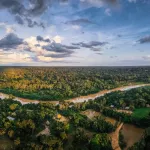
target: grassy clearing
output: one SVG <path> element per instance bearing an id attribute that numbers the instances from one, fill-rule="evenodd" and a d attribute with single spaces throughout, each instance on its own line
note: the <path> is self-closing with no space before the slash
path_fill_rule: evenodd
<path id="1" fill-rule="evenodd" d="M 138 108 L 140 109 L 135 109 L 133 112 L 132 116 L 138 118 L 143 118 L 148 116 L 150 112 L 150 108 Z"/>

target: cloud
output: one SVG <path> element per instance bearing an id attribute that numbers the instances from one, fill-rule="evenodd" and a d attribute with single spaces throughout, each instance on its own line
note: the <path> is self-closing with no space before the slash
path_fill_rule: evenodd
<path id="1" fill-rule="evenodd" d="M 18 15 L 16 15 L 15 18 L 16 22 L 21 25 L 24 25 L 24 20 Z"/>
<path id="2" fill-rule="evenodd" d="M 36 37 L 37 41 L 50 43 L 52 41 L 48 38 L 44 39 L 43 37 L 39 36 Z"/>
<path id="3" fill-rule="evenodd" d="M 102 51 L 101 53 L 97 53 L 95 54 L 102 55 L 103 55 Z"/>
<path id="4" fill-rule="evenodd" d="M 128 2 L 132 3 L 136 3 L 138 1 L 136 0 L 128 0 Z"/>
<path id="5" fill-rule="evenodd" d="M 79 25 L 84 24 L 93 24 L 93 22 L 87 19 L 81 18 L 82 19 L 78 19 L 65 22 L 65 24 Z"/>
<path id="6" fill-rule="evenodd" d="M 38 61 L 43 62 L 51 62 L 56 61 L 54 58 L 42 56 L 37 56 Z M 62 61 L 62 59 L 57 59 L 57 61 Z"/>
<path id="7" fill-rule="evenodd" d="M 144 59 L 150 60 L 150 55 L 148 55 L 146 56 L 141 57 Z"/>
<path id="8" fill-rule="evenodd" d="M 33 61 L 29 54 L 24 53 L 20 53 L 17 52 L 13 53 L 3 53 L 3 55 L 0 55 L 0 63 L 4 64 L 3 63 L 5 64 L 6 63 L 12 63 L 10 64 L 15 63 L 29 63 Z"/>
<path id="9" fill-rule="evenodd" d="M 88 43 L 81 42 L 79 43 L 72 43 L 72 45 L 74 45 L 86 48 L 91 48 L 93 50 L 92 48 L 99 46 L 102 46 L 108 44 L 107 42 L 106 42 L 92 41 Z"/>
<path id="10" fill-rule="evenodd" d="M 138 40 L 138 42 L 142 43 L 140 44 L 146 43 L 150 43 L 150 35 L 145 37 L 144 37 Z"/>
<path id="11" fill-rule="evenodd" d="M 6 31 L 6 33 L 12 33 L 16 30 L 15 29 L 13 26 L 9 25 L 8 25 L 5 23 L 0 23 L 0 27 L 5 29 Z"/>
<path id="12" fill-rule="evenodd" d="M 6 9 L 11 13 L 16 15 L 17 14 L 23 16 L 37 16 L 42 14 L 48 7 L 48 4 L 51 2 L 48 0 L 27 0 L 26 3 L 27 4 L 25 8 L 25 4 L 23 0 L 1 0 L 0 3 L 0 9 Z"/>
<path id="13" fill-rule="evenodd" d="M 120 4 L 119 1 L 120 0 L 80 0 L 81 2 L 87 4 L 85 3 L 89 3 L 89 4 L 94 6 L 97 7 L 110 6 L 118 6 Z"/>
<path id="14" fill-rule="evenodd" d="M 11 14 L 15 16 L 15 20 L 18 21 L 16 22 L 22 25 L 24 24 L 24 20 L 25 21 L 28 23 L 28 27 L 32 27 L 36 26 L 43 27 L 44 29 L 44 25 L 43 23 L 39 23 L 35 21 L 33 21 L 29 18 L 33 17 L 32 18 L 40 15 L 44 13 L 48 7 L 50 2 L 49 0 L 27 0 L 26 3 L 27 4 L 29 5 L 25 5 L 24 1 L 22 0 L 1 0 L 0 3 L 0 9 L 4 9 L 8 10 Z"/>
<path id="15" fill-rule="evenodd" d="M 91 48 L 92 51 L 103 51 L 99 48 Z"/>
<path id="16" fill-rule="evenodd" d="M 111 11 L 108 7 L 106 10 L 105 8 L 105 13 L 107 16 L 111 16 Z"/>
<path id="17" fill-rule="evenodd" d="M 65 51 L 65 53 L 57 54 L 50 54 L 44 56 L 46 57 L 57 58 L 61 58 L 70 57 L 72 53 L 71 51 L 69 52 L 68 50 L 67 54 Z"/>
<path id="18" fill-rule="evenodd" d="M 23 39 L 19 38 L 18 37 L 17 35 L 13 33 L 10 33 L 8 34 L 3 38 L 0 40 L 0 49 L 8 50 L 16 48 L 20 45 L 23 44 Z"/>
<path id="19" fill-rule="evenodd" d="M 59 43 L 57 43 L 53 40 L 54 38 L 51 39 L 46 37 L 38 36 L 36 37 L 31 37 L 27 39 L 25 39 L 25 42 L 28 43 L 28 47 L 30 52 L 32 52 L 36 55 L 38 60 L 44 62 L 49 62 L 62 59 L 66 57 L 71 57 L 73 53 L 75 53 L 74 49 L 75 50 L 80 48 L 78 46 L 66 45 Z"/>
<path id="20" fill-rule="evenodd" d="M 33 21 L 29 18 L 26 18 L 25 20 L 27 23 L 28 27 L 32 28 L 36 26 L 39 27 L 43 27 L 41 28 L 45 29 L 45 27 L 44 23 L 40 22 L 38 23 L 37 21 Z"/>
<path id="21" fill-rule="evenodd" d="M 81 26 L 77 25 L 73 25 L 72 28 L 76 30 L 80 30 L 81 28 Z"/>
<path id="22" fill-rule="evenodd" d="M 42 48 L 50 52 L 55 52 L 55 54 L 50 54 L 44 55 L 47 57 L 60 58 L 72 56 L 70 55 L 74 53 L 74 51 L 72 50 L 79 49 L 79 47 L 73 46 L 69 46 L 58 43 L 53 42 L 53 43 L 50 44 L 45 46 L 42 46 Z"/>
<path id="23" fill-rule="evenodd" d="M 63 39 L 63 37 L 61 37 L 57 35 L 58 36 L 56 36 L 52 39 L 57 43 L 61 43 Z"/>
<path id="24" fill-rule="evenodd" d="M 119 56 L 110 56 L 110 58 L 113 58 L 111 59 L 116 58 Z"/>
<path id="25" fill-rule="evenodd" d="M 40 22 L 38 23 L 37 21 L 33 21 L 29 18 L 25 17 L 27 18 L 22 17 L 18 15 L 16 15 L 15 18 L 16 22 L 21 25 L 23 25 L 27 24 L 28 27 L 32 28 L 36 26 L 39 27 L 43 27 L 41 28 L 45 29 L 45 27 L 44 23 Z"/>

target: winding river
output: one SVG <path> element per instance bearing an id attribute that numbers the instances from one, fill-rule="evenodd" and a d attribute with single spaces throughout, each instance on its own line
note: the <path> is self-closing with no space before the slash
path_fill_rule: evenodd
<path id="1" fill-rule="evenodd" d="M 150 84 L 140 84 L 138 85 L 134 85 L 124 86 L 117 88 L 109 90 L 104 90 L 94 94 L 90 94 L 86 96 L 81 96 L 76 98 L 68 99 L 70 100 L 66 100 L 64 101 L 76 103 L 81 103 L 85 101 L 97 99 L 95 98 L 100 97 L 105 95 L 105 94 L 117 91 L 124 91 L 129 90 L 140 87 L 149 86 L 150 86 Z M 26 99 L 18 97 L 15 97 L 14 100 L 17 101 L 21 102 L 22 105 L 31 103 L 38 104 L 40 102 L 45 103 L 50 102 L 48 103 L 59 104 L 59 101 L 46 101 L 34 100 Z M 8 98 L 9 96 L 8 94 L 0 93 L 0 98 L 3 99 Z"/>

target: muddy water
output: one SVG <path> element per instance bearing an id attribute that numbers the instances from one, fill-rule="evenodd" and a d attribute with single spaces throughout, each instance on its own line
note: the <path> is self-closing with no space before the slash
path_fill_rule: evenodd
<path id="1" fill-rule="evenodd" d="M 121 131 L 124 137 L 125 142 L 127 143 L 127 147 L 124 149 L 126 150 L 130 147 L 135 143 L 139 141 L 141 138 L 143 134 L 144 130 L 145 129 L 142 129 L 130 124 L 124 124 Z"/>
<path id="2" fill-rule="evenodd" d="M 12 141 L 6 137 L 4 136 L 0 136 L 0 150 L 13 150 L 14 145 Z"/>
<path id="3" fill-rule="evenodd" d="M 135 85 L 125 86 L 117 88 L 110 90 L 104 90 L 99 92 L 95 94 L 90 94 L 86 96 L 82 96 L 75 98 L 74 98 L 68 100 L 64 100 L 68 102 L 79 103 L 90 100 L 93 100 L 97 98 L 98 97 L 104 96 L 105 94 L 110 93 L 116 91 L 124 91 L 140 87 L 146 86 L 150 86 L 150 84 L 141 84 L 139 85 Z M 34 103 L 36 104 L 40 102 L 43 103 L 48 103 L 59 104 L 59 101 L 44 101 L 36 100 L 24 99 L 19 97 L 15 97 L 15 99 L 13 100 L 20 101 L 23 105 L 26 104 L 30 103 Z M 6 94 L 0 93 L 0 98 L 3 99 L 8 97 L 8 95 Z"/>

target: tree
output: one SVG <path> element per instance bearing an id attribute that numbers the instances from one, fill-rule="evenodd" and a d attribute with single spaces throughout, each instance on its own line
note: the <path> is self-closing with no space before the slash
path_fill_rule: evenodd
<path id="1" fill-rule="evenodd" d="M 111 141 L 107 134 L 103 133 L 105 134 L 97 134 L 91 139 L 90 144 L 91 150 L 112 150 Z"/>

